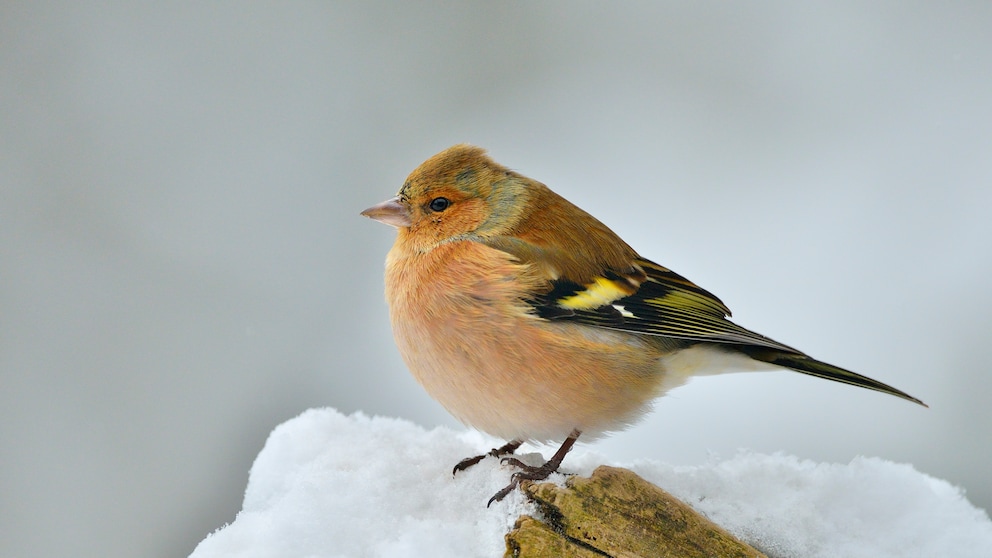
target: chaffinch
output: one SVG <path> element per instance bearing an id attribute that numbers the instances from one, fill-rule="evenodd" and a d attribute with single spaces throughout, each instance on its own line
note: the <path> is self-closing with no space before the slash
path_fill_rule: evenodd
<path id="1" fill-rule="evenodd" d="M 802 352 L 730 322 L 730 311 L 717 297 L 670 270 L 640 256 L 610 229 L 542 184 L 496 163 L 481 148 L 458 144 L 428 159 L 410 174 L 397 196 L 363 211 L 363 215 L 395 227 L 399 233 L 386 261 L 386 294 L 395 341 L 410 371 L 427 392 L 463 423 L 510 442 L 487 455 L 510 455 L 525 441 L 565 441 L 555 455 L 542 466 L 532 468 L 513 458 L 503 459 L 522 469 L 488 503 L 500 500 L 525 479 L 541 480 L 556 470 L 581 433 L 586 439 L 624 428 L 639 419 L 652 401 L 693 376 L 778 367 L 886 393 L 923 405 L 919 399 L 871 378 L 813 359 Z M 455 473 L 480 461 L 485 455 L 465 459 L 455 466 Z"/>

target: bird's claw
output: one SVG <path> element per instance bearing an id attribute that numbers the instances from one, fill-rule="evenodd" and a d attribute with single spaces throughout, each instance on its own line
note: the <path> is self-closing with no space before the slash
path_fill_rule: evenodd
<path id="1" fill-rule="evenodd" d="M 490 507 L 493 502 L 498 502 L 505 498 L 509 494 L 519 485 L 519 481 L 514 480 L 508 485 L 493 495 L 488 501 L 486 508 Z"/>
<path id="2" fill-rule="evenodd" d="M 540 466 L 531 466 L 526 464 L 515 458 L 503 458 L 500 463 L 520 467 L 522 470 L 512 474 L 510 483 L 491 497 L 487 503 L 487 508 L 494 502 L 498 502 L 502 500 L 520 485 L 522 481 L 538 481 L 547 479 L 553 473 L 557 471 L 557 466 L 552 463 L 546 463 Z"/>
<path id="3" fill-rule="evenodd" d="M 454 475 L 477 464 L 488 456 L 499 457 L 513 453 L 523 442 L 514 440 L 498 448 L 493 448 L 491 451 L 484 454 L 463 459 L 454 466 L 452 473 Z"/>
<path id="4" fill-rule="evenodd" d="M 457 474 L 460 471 L 462 471 L 478 463 L 490 454 L 483 454 L 480 455 L 463 459 L 456 464 L 453 468 L 452 473 L 453 476 Z"/>
<path id="5" fill-rule="evenodd" d="M 500 501 L 520 485 L 523 480 L 538 481 L 546 479 L 553 473 L 557 471 L 566 454 L 572 447 L 580 434 L 579 430 L 574 430 L 550 459 L 542 465 L 538 466 L 528 465 L 513 457 L 502 458 L 501 463 L 517 467 L 521 470 L 511 475 L 511 483 L 492 496 L 487 504 L 487 508 L 494 502 Z"/>

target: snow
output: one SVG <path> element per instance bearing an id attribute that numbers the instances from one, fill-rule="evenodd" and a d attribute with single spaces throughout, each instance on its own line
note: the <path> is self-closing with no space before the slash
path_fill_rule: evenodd
<path id="1" fill-rule="evenodd" d="M 520 514 L 535 512 L 518 491 L 487 509 L 487 499 L 507 482 L 512 470 L 491 457 L 453 477 L 450 469 L 460 458 L 484 452 L 502 443 L 475 432 L 458 432 L 445 428 L 427 430 L 403 420 L 354 414 L 346 416 L 333 409 L 312 409 L 274 429 L 252 468 L 242 508 L 234 521 L 211 534 L 192 552 L 195 558 L 234 557 L 502 557 L 505 535 Z M 627 467 L 676 496 L 744 540 L 774 557 L 799 556 L 897 557 L 928 556 L 992 556 L 992 523 L 986 513 L 970 504 L 958 487 L 916 471 L 912 466 L 861 456 L 846 464 L 815 463 L 786 455 L 765 455 L 743 451 L 731 458 L 696 466 L 675 466 L 656 462 L 614 463 L 579 446 L 567 458 L 561 470 L 586 476 L 601 463 Z M 523 446 L 524 461 L 541 463 L 541 456 Z"/>

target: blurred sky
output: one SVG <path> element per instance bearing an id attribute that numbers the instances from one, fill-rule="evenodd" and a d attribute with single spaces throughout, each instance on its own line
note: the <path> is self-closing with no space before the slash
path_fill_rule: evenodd
<path id="1" fill-rule="evenodd" d="M 414 166 L 451 143 L 472 142 L 488 148 L 497 160 L 547 184 L 608 224 L 643 255 L 678 271 L 724 299 L 739 323 L 814 355 L 894 385 L 930 403 L 930 411 L 880 394 L 782 372 L 701 378 L 665 397 L 643 423 L 594 446 L 614 459 L 648 458 L 693 465 L 744 447 L 839 463 L 863 454 L 900 461 L 964 487 L 975 505 L 991 508 L 992 293 L 992 4 L 980 2 L 698 2 L 679 3 L 180 3 L 151 5 L 6 2 L 0 4 L 0 497 L 0 556 L 181 556 L 237 513 L 251 463 L 272 427 L 310 407 L 326 406 L 458 427 L 411 379 L 393 346 L 382 290 L 382 266 L 394 232 L 357 214 L 394 193 Z"/>

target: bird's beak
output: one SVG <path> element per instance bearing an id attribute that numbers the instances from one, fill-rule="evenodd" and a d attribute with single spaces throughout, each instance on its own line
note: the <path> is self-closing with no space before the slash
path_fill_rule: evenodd
<path id="1" fill-rule="evenodd" d="M 396 227 L 408 227 L 412 224 L 410 211 L 408 207 L 400 201 L 400 197 L 394 197 L 371 207 L 361 212 L 362 215 L 391 226 Z"/>

